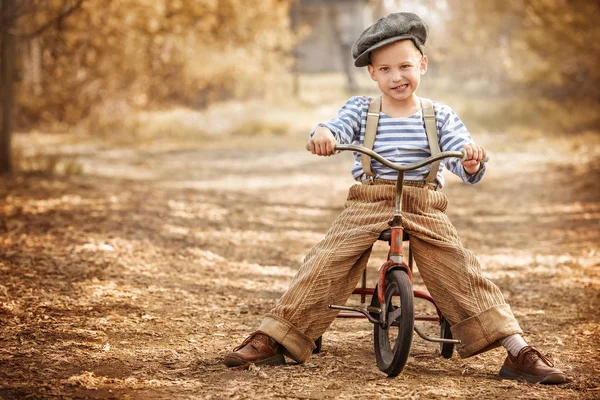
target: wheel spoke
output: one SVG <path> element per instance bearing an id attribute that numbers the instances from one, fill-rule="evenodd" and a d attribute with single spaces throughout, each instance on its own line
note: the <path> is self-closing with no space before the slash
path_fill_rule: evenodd
<path id="1" fill-rule="evenodd" d="M 388 318 L 390 322 L 391 325 L 401 316 L 402 312 L 401 308 L 396 308 L 394 311 L 388 314 Z"/>

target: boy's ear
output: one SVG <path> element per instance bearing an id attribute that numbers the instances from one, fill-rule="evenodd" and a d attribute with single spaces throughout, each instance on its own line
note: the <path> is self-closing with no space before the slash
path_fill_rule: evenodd
<path id="1" fill-rule="evenodd" d="M 427 56 L 423 55 L 420 62 L 421 74 L 422 75 L 426 74 L 428 62 Z"/>
<path id="2" fill-rule="evenodd" d="M 376 81 L 375 73 L 375 69 L 374 68 L 370 63 L 367 67 L 372 80 Z"/>

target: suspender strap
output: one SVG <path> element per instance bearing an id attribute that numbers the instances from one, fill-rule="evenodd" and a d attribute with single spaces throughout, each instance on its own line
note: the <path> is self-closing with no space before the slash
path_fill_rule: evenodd
<path id="1" fill-rule="evenodd" d="M 439 154 L 440 150 L 438 137 L 436 120 L 434 111 L 432 101 L 428 99 L 421 98 L 421 103 L 425 124 L 425 128 L 429 144 L 430 150 L 432 156 Z M 440 161 L 436 161 L 431 164 L 431 169 L 428 175 L 425 179 L 426 182 L 431 183 L 436 180 L 440 164 Z"/>
<path id="2" fill-rule="evenodd" d="M 373 149 L 381 108 L 381 96 L 376 98 L 371 98 L 366 121 L 365 135 L 364 139 L 363 146 L 369 149 Z M 361 161 L 363 170 L 366 175 L 371 177 L 375 176 L 371 168 L 371 158 L 365 154 L 361 154 Z"/>

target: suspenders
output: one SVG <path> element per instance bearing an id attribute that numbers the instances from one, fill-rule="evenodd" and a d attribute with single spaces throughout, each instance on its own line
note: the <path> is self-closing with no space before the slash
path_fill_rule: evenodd
<path id="1" fill-rule="evenodd" d="M 373 149 L 373 147 L 377 130 L 381 106 L 382 96 L 375 98 L 371 98 L 367 116 L 364 141 L 363 146 L 369 149 Z M 361 161 L 363 170 L 367 176 L 371 177 L 375 176 L 371 168 L 371 157 L 361 153 Z"/>
<path id="2" fill-rule="evenodd" d="M 430 149 L 432 156 L 440 153 L 439 141 L 438 140 L 436 120 L 432 102 L 428 99 L 421 98 L 421 103 L 425 124 L 425 128 Z M 381 108 L 381 96 L 371 100 L 368 111 L 367 116 L 364 141 L 363 146 L 372 149 L 375 140 Z M 375 176 L 371 168 L 371 158 L 365 154 L 361 154 L 361 161 L 363 170 L 366 175 L 370 177 Z M 428 175 L 425 179 L 425 182 L 433 184 L 436 179 L 440 164 L 440 160 L 431 164 L 431 169 Z"/>
<path id="3" fill-rule="evenodd" d="M 421 98 L 421 102 L 424 118 L 426 131 L 432 157 L 440 153 L 439 141 L 437 131 L 437 126 L 432 101 L 428 99 Z M 441 160 L 439 160 L 432 163 L 429 175 L 425 178 L 425 182 L 432 183 L 436 180 Z"/>

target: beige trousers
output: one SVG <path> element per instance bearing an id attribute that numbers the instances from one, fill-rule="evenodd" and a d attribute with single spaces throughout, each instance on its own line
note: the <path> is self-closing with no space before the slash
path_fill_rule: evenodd
<path id="1" fill-rule="evenodd" d="M 289 288 L 263 320 L 259 328 L 284 346 L 291 357 L 300 362 L 308 360 L 314 347 L 314 341 L 323 334 L 336 317 L 338 311 L 327 308 L 331 304 L 343 305 L 350 296 L 366 266 L 372 247 L 381 232 L 389 227 L 387 223 L 394 215 L 395 185 L 375 183 L 352 186 L 344 209 L 334 222 L 323 240 L 310 250 Z M 459 356 L 467 357 L 497 346 L 497 341 L 509 335 L 522 332 L 508 305 L 497 287 L 482 275 L 480 264 L 474 255 L 463 247 L 455 229 L 445 213 L 448 204 L 447 197 L 441 192 L 406 185 L 403 194 L 403 223 L 405 230 L 409 233 L 416 263 L 421 276 L 428 290 L 443 314 L 450 323 L 453 336 L 463 342 L 458 347 Z"/>

